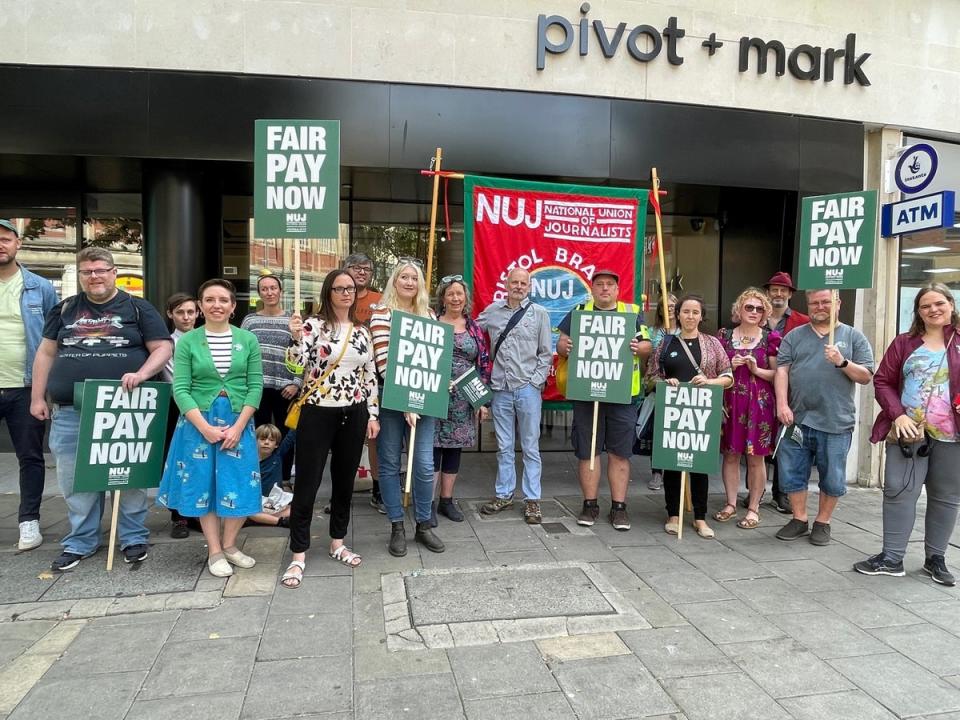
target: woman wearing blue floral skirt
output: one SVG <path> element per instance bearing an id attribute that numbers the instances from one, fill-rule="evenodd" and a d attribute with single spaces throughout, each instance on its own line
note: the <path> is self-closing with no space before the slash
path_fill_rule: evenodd
<path id="1" fill-rule="evenodd" d="M 235 289 L 230 281 L 215 279 L 202 284 L 198 294 L 206 325 L 182 335 L 175 352 L 173 394 L 182 414 L 171 442 L 157 499 L 158 503 L 187 517 L 198 517 L 208 546 L 208 568 L 217 578 L 232 575 L 232 565 L 244 568 L 252 567 L 256 561 L 236 548 L 237 535 L 246 518 L 261 510 L 261 490 L 258 453 L 252 418 L 261 397 L 263 385 L 261 352 L 258 341 L 252 333 L 230 325 L 236 305 Z"/>

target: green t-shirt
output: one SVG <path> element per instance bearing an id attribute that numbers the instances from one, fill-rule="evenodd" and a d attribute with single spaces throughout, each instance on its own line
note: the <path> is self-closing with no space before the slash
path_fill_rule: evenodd
<path id="1" fill-rule="evenodd" d="M 26 356 L 26 338 L 21 309 L 21 298 L 24 286 L 22 273 L 18 270 L 9 280 L 4 281 L 0 280 L 0 388 L 10 388 L 23 387 L 24 383 Z"/>

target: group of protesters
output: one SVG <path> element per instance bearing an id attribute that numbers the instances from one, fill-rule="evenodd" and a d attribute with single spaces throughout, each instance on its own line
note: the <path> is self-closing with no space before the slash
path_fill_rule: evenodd
<path id="1" fill-rule="evenodd" d="M 42 446 L 45 419 L 51 419 L 50 441 L 70 526 L 52 570 L 69 570 L 98 550 L 105 494 L 72 491 L 80 417 L 73 405 L 73 383 L 90 378 L 118 380 L 127 391 L 160 375 L 173 384 L 168 452 L 156 501 L 171 511 L 173 537 L 186 537 L 192 523 L 206 537 L 209 573 L 222 578 L 257 562 L 237 547 L 238 532 L 248 520 L 289 528 L 292 559 L 280 582 L 290 589 L 302 584 L 320 480 L 330 459 L 329 557 L 355 569 L 363 559 L 346 545 L 355 479 L 366 446 L 375 478 L 370 502 L 390 520 L 389 554 L 407 554 L 401 486 L 401 458 L 409 428 L 416 425 L 411 483 L 416 543 L 435 553 L 446 549 L 436 532 L 439 514 L 456 523 L 465 518 L 454 497 L 462 450 L 476 445 L 478 420 L 493 419 L 499 464 L 492 499 L 478 508 L 486 516 L 508 511 L 517 496 L 516 441 L 520 443 L 522 516 L 530 524 L 541 523 L 540 397 L 553 367 L 553 330 L 548 313 L 530 299 L 530 274 L 518 267 L 506 275 L 506 296 L 474 314 L 468 286 L 461 275 L 444 276 L 431 300 L 420 259 L 400 257 L 380 295 L 369 286 L 375 269 L 367 255 L 354 254 L 324 279 L 316 312 L 307 317 L 283 312 L 281 278 L 264 274 L 256 285 L 263 306 L 236 327 L 237 294 L 229 280 L 210 279 L 194 295 L 179 293 L 165 307 L 173 333 L 153 305 L 116 287 L 116 266 L 110 251 L 89 246 L 76 255 L 80 293 L 58 302 L 53 286 L 15 261 L 22 241 L 13 222 L 0 220 L 0 408 L 7 422 L 21 467 L 20 550 L 40 546 L 39 510 L 44 481 Z M 960 476 L 950 470 L 960 423 L 960 323 L 952 294 L 943 284 L 926 285 L 915 296 L 912 327 L 889 346 L 875 375 L 873 353 L 863 333 L 837 320 L 841 303 L 831 290 L 806 290 L 807 316 L 789 307 L 795 288 L 788 273 L 778 272 L 763 286 L 744 289 L 732 306 L 731 325 L 714 336 L 703 331 L 706 303 L 697 294 L 662 298 L 653 327 L 646 326 L 637 306 L 621 300 L 619 273 L 601 268 L 591 276 L 591 299 L 575 309 L 584 312 L 634 312 L 632 404 L 598 403 L 593 444 L 594 402 L 573 402 L 572 438 L 582 496 L 578 524 L 592 527 L 599 519 L 600 464 L 591 456 L 605 452 L 611 502 L 607 518 L 616 531 L 630 530 L 627 500 L 640 401 L 659 383 L 721 386 L 725 391 L 721 451 L 725 502 L 710 518 L 749 530 L 757 528 L 770 460 L 774 467 L 773 506 L 793 516 L 775 535 L 786 542 L 806 537 L 816 546 L 830 543 L 831 516 L 846 488 L 846 463 L 855 424 L 854 386 L 874 383 L 880 409 L 871 440 L 887 443 L 882 551 L 853 566 L 861 573 L 900 575 L 921 489 L 927 487 L 926 571 L 937 582 L 953 585 L 944 554 L 960 508 Z M 452 384 L 448 416 L 438 419 L 380 407 L 394 310 L 450 324 L 454 338 L 452 378 L 474 368 L 493 393 L 489 406 L 475 410 Z M 124 561 L 138 563 L 148 557 L 147 491 L 133 488 L 120 494 L 118 534 Z M 679 533 L 681 473 L 653 468 L 651 488 L 664 490 L 667 534 Z M 690 477 L 694 530 L 704 540 L 715 536 L 708 522 L 708 478 L 694 472 Z M 563 359 L 572 353 L 571 312 L 560 322 L 556 353 Z M 820 493 L 812 526 L 807 514 L 807 488 L 813 466 L 818 470 Z M 746 513 L 739 518 L 740 467 L 746 462 Z"/>

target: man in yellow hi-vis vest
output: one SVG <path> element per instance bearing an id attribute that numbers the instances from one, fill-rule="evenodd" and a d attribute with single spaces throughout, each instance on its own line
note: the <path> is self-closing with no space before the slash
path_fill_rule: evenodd
<path id="1" fill-rule="evenodd" d="M 589 311 L 637 312 L 636 335 L 629 345 L 634 356 L 632 382 L 633 403 L 627 405 L 600 402 L 597 431 L 597 453 L 606 450 L 608 456 L 607 473 L 611 494 L 610 522 L 616 530 L 625 531 L 631 529 L 626 507 L 626 498 L 639 401 L 642 396 L 640 362 L 653 351 L 648 328 L 642 324 L 638 306 L 619 301 L 619 275 L 612 270 L 597 270 L 591 279 L 592 301 L 579 309 Z M 599 516 L 598 498 L 600 474 L 600 463 L 595 463 L 594 471 L 590 469 L 591 440 L 594 402 L 574 401 L 572 437 L 575 454 L 579 461 L 578 473 L 583 497 L 583 507 L 577 521 L 582 526 L 592 526 Z M 559 324 L 560 337 L 557 344 L 557 353 L 567 358 L 572 350 L 571 328 L 572 310 Z"/>

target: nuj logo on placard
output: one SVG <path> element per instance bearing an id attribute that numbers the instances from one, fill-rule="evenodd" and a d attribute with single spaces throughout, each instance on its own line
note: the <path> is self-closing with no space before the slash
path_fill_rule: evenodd
<path id="1" fill-rule="evenodd" d="M 694 457 L 693 453 L 683 452 L 677 452 L 677 465 L 685 467 L 691 467 L 693 463 Z"/>
<path id="2" fill-rule="evenodd" d="M 115 481 L 115 482 L 128 481 L 130 476 L 131 471 L 130 467 L 110 467 L 108 470 L 108 482 Z"/>
<path id="3" fill-rule="evenodd" d="M 590 391 L 591 395 L 596 396 L 605 396 L 607 393 L 607 388 L 608 384 L 605 382 L 591 381 Z"/>
<path id="4" fill-rule="evenodd" d="M 298 231 L 305 232 L 307 225 L 307 213 L 286 213 L 285 220 L 288 231 Z"/>
<path id="5" fill-rule="evenodd" d="M 830 285 L 843 283 L 844 269 L 840 268 L 834 269 L 825 269 L 825 284 Z"/>
<path id="6" fill-rule="evenodd" d="M 424 406 L 426 397 L 425 393 L 413 391 L 410 391 L 409 396 L 409 404 L 412 406 L 421 408 Z"/>

